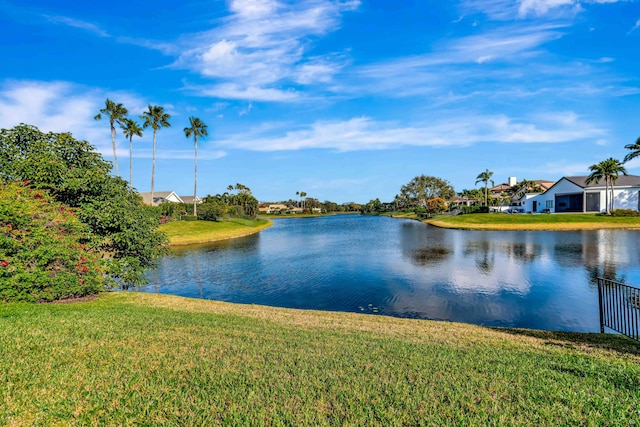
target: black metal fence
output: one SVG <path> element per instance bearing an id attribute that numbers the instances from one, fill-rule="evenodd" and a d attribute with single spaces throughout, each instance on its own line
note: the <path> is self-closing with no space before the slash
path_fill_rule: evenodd
<path id="1" fill-rule="evenodd" d="M 598 291 L 599 301 L 600 323 L 601 332 L 604 332 L 604 328 L 606 327 L 625 335 L 637 341 L 640 341 L 640 289 L 607 279 L 603 278 L 598 278 Z"/>

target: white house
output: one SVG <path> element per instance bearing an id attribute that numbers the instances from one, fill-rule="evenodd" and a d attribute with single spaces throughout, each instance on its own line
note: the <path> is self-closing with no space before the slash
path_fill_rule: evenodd
<path id="1" fill-rule="evenodd" d="M 143 199 L 143 203 L 150 205 L 157 206 L 165 202 L 183 203 L 183 200 L 175 192 L 171 191 L 160 191 L 158 192 L 154 192 L 153 197 L 153 204 L 151 201 L 151 193 L 147 192 L 139 193 Z"/>
<path id="2" fill-rule="evenodd" d="M 571 176 L 562 178 L 544 193 L 532 195 L 521 201 L 521 209 L 527 213 L 533 213 L 548 212 L 552 213 L 573 212 L 606 212 L 606 202 L 607 198 L 604 182 L 585 184 L 586 176 Z M 640 176 L 628 175 L 623 175 L 618 177 L 614 186 L 614 209 L 632 209 L 640 212 Z"/>

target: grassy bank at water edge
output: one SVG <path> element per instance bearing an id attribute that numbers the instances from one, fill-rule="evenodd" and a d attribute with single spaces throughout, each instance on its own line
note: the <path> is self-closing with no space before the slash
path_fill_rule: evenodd
<path id="1" fill-rule="evenodd" d="M 324 426 L 347 425 L 529 426 L 534 425 L 628 426 L 640 420 L 640 345 L 621 336 L 498 329 L 452 323 L 390 318 L 374 315 L 305 311 L 232 304 L 142 293 L 107 293 L 90 302 L 38 305 L 0 304 L 0 425 L 303 425 Z"/>
<path id="2" fill-rule="evenodd" d="M 236 237 L 240 237 L 256 233 L 273 225 L 272 221 L 261 219 L 254 220 L 232 219 L 229 221 L 176 221 L 161 225 L 160 229 L 169 237 L 171 245 L 185 245 L 212 242 Z"/>
<path id="3" fill-rule="evenodd" d="M 447 228 L 501 230 L 580 230 L 603 229 L 640 229 L 640 217 L 621 217 L 590 214 L 513 214 L 491 213 L 489 214 L 473 214 L 444 217 L 424 221 L 430 224 L 440 227 Z"/>

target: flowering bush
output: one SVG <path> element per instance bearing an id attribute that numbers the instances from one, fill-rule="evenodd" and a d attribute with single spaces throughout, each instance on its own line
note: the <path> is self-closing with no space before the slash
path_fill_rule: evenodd
<path id="1" fill-rule="evenodd" d="M 109 175 L 111 164 L 103 159 L 88 142 L 75 139 L 70 133 L 44 133 L 33 126 L 22 124 L 11 129 L 0 129 L 0 181 L 21 181 L 40 192 L 38 197 L 50 196 L 50 201 L 60 203 L 60 209 L 66 209 L 69 216 L 76 214 L 79 221 L 86 226 L 92 240 L 92 248 L 104 259 L 105 277 L 110 285 L 125 288 L 146 282 L 146 269 L 154 267 L 157 260 L 163 255 L 167 241 L 166 236 L 158 230 L 160 212 L 155 208 L 143 205 L 141 198 L 123 179 Z"/>
<path id="2" fill-rule="evenodd" d="M 92 250 L 91 237 L 86 226 L 75 217 L 74 211 L 56 202 L 45 191 L 30 189 L 26 183 L 20 182 L 0 183 L 0 301 L 49 301 L 59 299 L 84 296 L 96 293 L 104 288 L 104 269 L 101 263 L 99 254 Z"/>

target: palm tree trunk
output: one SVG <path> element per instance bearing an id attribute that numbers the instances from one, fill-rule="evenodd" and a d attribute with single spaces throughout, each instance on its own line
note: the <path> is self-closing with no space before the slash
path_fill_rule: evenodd
<path id="1" fill-rule="evenodd" d="M 156 135 L 157 131 L 154 127 L 153 145 L 152 160 L 152 169 L 151 174 L 152 172 L 151 183 L 151 198 L 150 202 L 151 206 L 153 206 L 154 200 L 154 186 L 155 164 L 156 142 Z"/>
<path id="2" fill-rule="evenodd" d="M 488 206 L 488 182 L 489 181 L 485 182 L 485 206 Z"/>
<path id="3" fill-rule="evenodd" d="M 610 214 L 609 207 L 609 185 L 608 180 L 609 179 L 605 178 L 605 194 L 606 210 L 606 214 L 608 215 Z"/>
<path id="4" fill-rule="evenodd" d="M 115 168 L 116 176 L 119 176 L 119 172 L 117 158 L 116 150 L 115 135 L 116 131 L 114 126 L 112 122 L 111 124 L 111 128 L 112 144 L 114 159 Z"/>
<path id="5" fill-rule="evenodd" d="M 132 181 L 132 142 L 133 134 L 131 134 L 130 139 L 130 186 L 131 190 L 133 188 Z"/>
<path id="6" fill-rule="evenodd" d="M 197 216 L 196 204 L 197 190 L 197 164 L 198 152 L 197 137 L 194 132 L 195 155 L 194 170 L 194 189 L 193 210 L 193 214 L 196 218 Z"/>
<path id="7" fill-rule="evenodd" d="M 614 210 L 614 195 L 615 197 L 614 190 L 614 183 L 612 179 L 611 181 L 611 198 L 610 202 L 611 206 L 610 212 L 613 212 Z"/>

